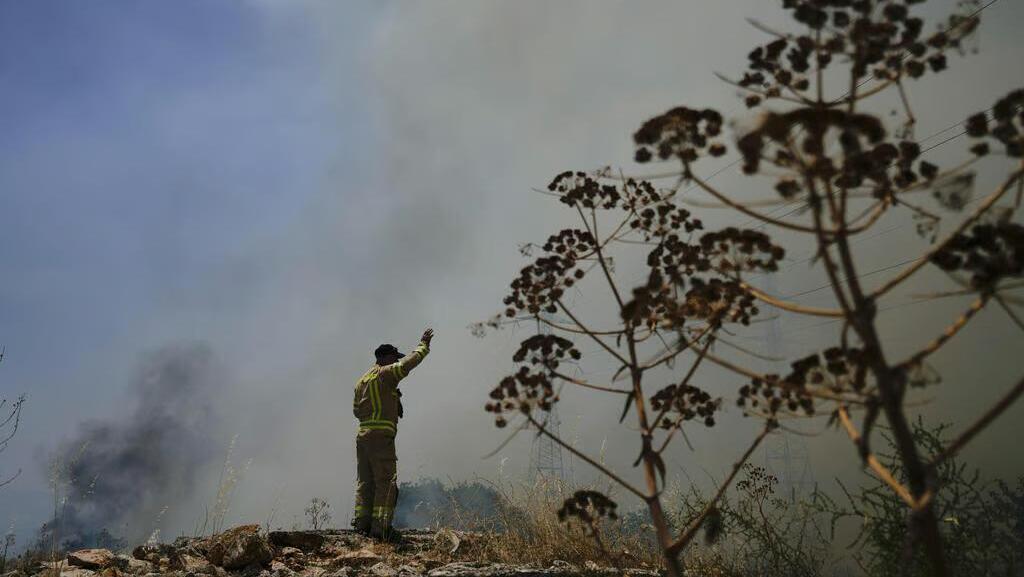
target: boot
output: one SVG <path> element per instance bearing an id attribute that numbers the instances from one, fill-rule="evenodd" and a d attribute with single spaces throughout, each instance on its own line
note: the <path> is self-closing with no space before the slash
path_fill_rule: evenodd
<path id="1" fill-rule="evenodd" d="M 402 541 L 402 537 L 400 532 L 389 525 L 388 527 L 383 529 L 375 528 L 370 532 L 370 536 L 375 539 L 383 542 L 392 543 L 398 543 Z"/>

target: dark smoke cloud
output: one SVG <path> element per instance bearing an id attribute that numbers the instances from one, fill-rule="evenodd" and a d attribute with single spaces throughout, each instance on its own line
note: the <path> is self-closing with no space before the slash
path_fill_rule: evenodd
<path id="1" fill-rule="evenodd" d="M 163 508 L 177 504 L 193 490 L 200 469 L 219 454 L 211 441 L 217 420 L 213 406 L 214 393 L 224 385 L 224 378 L 212 352 L 205 344 L 168 346 L 148 355 L 142 363 L 136 379 L 133 403 L 114 422 L 84 422 L 75 438 L 61 446 L 54 456 L 63 467 L 68 499 L 59 512 L 58 527 L 61 542 L 82 546 L 97 545 L 110 534 L 125 538 L 130 542 L 144 539 Z"/>

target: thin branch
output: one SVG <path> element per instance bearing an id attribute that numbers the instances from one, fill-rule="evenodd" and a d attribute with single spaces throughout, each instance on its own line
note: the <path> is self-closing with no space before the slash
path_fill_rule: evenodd
<path id="1" fill-rule="evenodd" d="M 766 98 L 780 99 L 789 102 L 804 105 L 810 104 L 812 102 L 796 92 L 797 96 L 787 96 L 780 94 L 769 95 L 767 91 L 752 87 L 743 85 L 727 77 L 720 73 L 716 72 L 713 74 L 720 80 L 725 83 L 744 91 Z M 783 85 L 791 91 L 793 90 L 789 86 Z"/>
<path id="2" fill-rule="evenodd" d="M 906 368 L 916 365 L 935 352 L 951 339 L 986 305 L 990 297 L 990 293 L 983 293 L 976 300 L 972 302 L 968 309 L 963 313 L 937 337 L 930 342 L 926 347 L 916 353 L 906 360 L 896 365 L 897 367 Z"/>
<path id="3" fill-rule="evenodd" d="M 19 477 L 23 470 L 19 469 L 18 470 L 14 475 L 7 479 L 1 482 L 0 483 L 0 487 L 2 487 L 9 484 Z"/>
<path id="4" fill-rule="evenodd" d="M 691 175 L 692 180 L 702 189 L 707 192 L 732 208 L 764 223 L 773 225 L 784 229 L 807 233 L 816 233 L 816 228 L 796 224 L 777 219 L 750 209 L 742 203 L 736 202 L 695 175 Z"/>
<path id="5" fill-rule="evenodd" d="M 740 286 L 746 290 L 752 295 L 758 299 L 776 308 L 788 311 L 814 316 L 842 318 L 846 314 L 840 309 L 833 309 L 812 307 L 801 305 L 780 299 L 767 294 L 745 282 L 741 281 Z"/>
<path id="6" fill-rule="evenodd" d="M 917 508 L 918 504 L 907 488 L 894 478 L 891 472 L 875 457 L 873 453 L 868 452 L 865 457 L 865 461 L 881 480 L 891 487 L 893 490 L 906 504 L 912 508 Z M 859 448 L 863 447 L 863 439 L 850 419 L 848 411 L 845 406 L 840 406 L 837 412 L 841 423 L 853 443 Z"/>
<path id="7" fill-rule="evenodd" d="M 716 339 L 712 334 L 705 342 L 696 360 L 691 365 L 687 373 L 681 382 L 679 388 L 680 391 L 686 387 L 698 368 L 712 342 Z M 661 421 L 670 409 L 673 403 L 668 402 L 657 416 L 652 422 L 649 432 L 652 432 L 658 428 Z"/>
<path id="8" fill-rule="evenodd" d="M 905 269 L 869 295 L 868 299 L 876 299 L 894 288 L 914 274 L 930 262 L 931 258 L 943 250 L 959 235 L 978 219 L 997 201 L 1001 198 L 1024 173 L 1024 169 L 1018 169 L 1012 173 L 1008 179 L 982 202 L 969 217 L 965 219 L 948 235 L 940 242 L 934 245 L 913 265 Z"/>
<path id="9" fill-rule="evenodd" d="M 586 388 L 606 392 L 622 394 L 632 394 L 631 390 L 622 389 L 598 385 L 563 374 L 556 371 L 552 371 L 552 374 L 556 377 L 570 383 Z"/>
<path id="10" fill-rule="evenodd" d="M 994 405 L 969 427 L 945 449 L 933 458 L 929 465 L 933 469 L 956 454 L 980 432 L 986 428 L 990 423 L 1012 405 L 1024 391 L 1024 377 L 1013 387 Z"/>
<path id="11" fill-rule="evenodd" d="M 527 427 L 528 423 L 529 422 L 525 421 L 513 430 L 511 434 L 504 439 L 495 449 L 481 458 L 484 459 L 488 459 L 492 457 L 502 450 L 516 435 Z"/>
<path id="12" fill-rule="evenodd" d="M 743 466 L 757 447 L 770 431 L 770 427 L 766 426 L 754 440 L 738 461 L 734 463 L 731 472 L 724 482 L 720 485 L 716 493 L 697 517 L 690 523 L 686 529 L 670 546 L 668 552 L 676 555 L 691 542 L 707 517 L 712 512 Z"/>
<path id="13" fill-rule="evenodd" d="M 628 365 L 629 363 L 622 355 L 612 348 L 584 325 L 578 319 L 572 312 L 571 310 L 562 303 L 560 299 L 556 299 L 556 302 L 565 314 L 567 314 L 576 325 L 596 342 L 610 354 L 618 360 L 624 365 Z"/>
<path id="14" fill-rule="evenodd" d="M 626 489 L 645 501 L 651 497 L 620 477 L 607 467 L 571 446 L 560 438 L 547 430 L 544 425 L 537 421 L 532 415 L 528 414 L 526 417 L 530 423 L 537 427 L 538 431 L 543 434 L 574 455 L 591 465 Z"/>
<path id="15" fill-rule="evenodd" d="M 1008 303 L 1006 298 L 999 294 L 995 294 L 994 297 L 997 303 L 1018 327 L 1022 330 L 1024 330 L 1024 321 L 1016 313 Z"/>
<path id="16" fill-rule="evenodd" d="M 609 330 L 605 331 L 587 330 L 583 330 L 559 324 L 541 316 L 538 315 L 532 318 L 534 318 L 546 325 L 556 329 L 575 334 L 584 334 L 603 335 L 607 336 L 623 334 L 625 330 Z"/>

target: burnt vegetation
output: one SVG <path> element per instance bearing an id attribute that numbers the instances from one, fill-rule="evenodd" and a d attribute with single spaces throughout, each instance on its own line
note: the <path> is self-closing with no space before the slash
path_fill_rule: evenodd
<path id="1" fill-rule="evenodd" d="M 929 26 L 914 11 L 924 0 L 783 0 L 782 7 L 794 22 L 790 32 L 755 24 L 770 40 L 752 50 L 737 80 L 721 75 L 760 116 L 756 127 L 727 137 L 721 111 L 681 105 L 644 122 L 633 136 L 636 162 L 668 164 L 671 187 L 609 169 L 563 172 L 545 190 L 578 222 L 523 250 L 530 261 L 511 282 L 502 313 L 474 328 L 479 332 L 528 321 L 538 327 L 513 356 L 521 368 L 494 387 L 486 406 L 498 425 L 549 436 L 646 504 L 665 568 L 671 576 L 682 575 L 684 553 L 702 529 L 713 538 L 737 524 L 722 523 L 725 494 L 758 445 L 787 419 L 821 416 L 851 442 L 850 459 L 859 459 L 878 484 L 869 490 L 888 514 L 891 555 L 910 574 L 949 575 L 960 569 L 957 533 L 941 520 L 956 484 L 943 468 L 1024 392 L 1022 375 L 1005 375 L 1000 399 L 954 435 L 935 437 L 915 430 L 907 402 L 908 390 L 938 383 L 927 363 L 987 306 L 995 305 L 1024 331 L 1013 290 L 1021 288 L 1024 269 L 1024 228 L 1012 221 L 1024 194 L 1024 91 L 1016 90 L 963 123 L 967 143 L 963 163 L 945 168 L 925 159 L 926 150 L 914 136 L 916 121 L 907 88 L 916 78 L 940 74 L 967 54 L 985 6 L 962 1 L 956 14 Z M 687 427 L 715 427 L 725 406 L 734 406 L 764 423 L 716 491 L 680 519 L 670 519 L 664 500 L 667 446 Z M 548 430 L 546 418 L 564 386 L 577 386 L 618 397 L 639 431 L 642 486 L 634 484 Z M 768 374 L 717 354 L 715 344 L 729 344 L 730 327 L 743 327 L 777 310 L 836 322 L 835 340 L 794 359 L 788 374 Z M 940 332 L 922 340 L 914 353 L 898 359 L 878 326 L 879 312 L 895 291 L 928 266 L 945 273 L 954 289 L 929 298 L 968 297 L 974 300 Z M 758 288 L 757 275 L 778 271 L 787 250 L 769 234 L 774 231 L 813 245 L 812 263 L 825 273 L 835 306 L 810 307 Z M 892 214 L 908 216 L 928 242 L 918 258 L 866 283 L 851 244 Z M 777 197 L 743 201 L 697 174 L 702 161 L 728 153 L 734 145 L 743 174 L 770 182 Z M 600 540 L 600 517 L 617 509 L 610 497 L 587 491 L 567 499 L 558 516 L 578 522 Z M 757 226 L 710 230 L 687 208 L 691 191 L 702 192 Z M 1005 173 L 996 189 L 972 199 L 973 167 L 984 156 L 997 156 Z M 586 361 L 579 343 L 597 347 L 592 355 L 619 367 L 610 382 L 588 381 L 569 369 Z M 866 109 L 869 99 L 891 90 L 899 94 L 903 120 L 894 126 Z M 604 293 L 617 314 L 587 319 L 572 295 Z M 735 387 L 726 391 L 701 380 L 701 365 L 716 365 L 735 376 Z M 871 442 L 883 426 L 893 451 L 880 458 Z M 749 475 L 741 492 L 772 485 L 769 479 Z M 917 200 L 930 192 L 941 212 L 924 209 Z M 772 205 L 797 208 L 781 217 L 760 207 Z"/>

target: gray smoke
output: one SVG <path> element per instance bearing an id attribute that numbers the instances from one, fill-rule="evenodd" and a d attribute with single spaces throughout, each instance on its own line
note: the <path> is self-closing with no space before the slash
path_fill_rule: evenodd
<path id="1" fill-rule="evenodd" d="M 55 455 L 66 484 L 67 503 L 59 508 L 56 524 L 60 541 L 70 546 L 99 546 L 113 536 L 135 541 L 143 538 L 162 508 L 186 498 L 193 489 L 200 469 L 218 454 L 210 441 L 217 421 L 212 404 L 215 391 L 223 385 L 223 376 L 210 349 L 205 344 L 168 346 L 148 355 L 141 364 L 134 386 L 134 404 L 111 422 L 89 422 L 82 424 L 76 437 L 62 445 Z M 44 526 L 42 538 L 48 541 L 52 523 Z"/>

